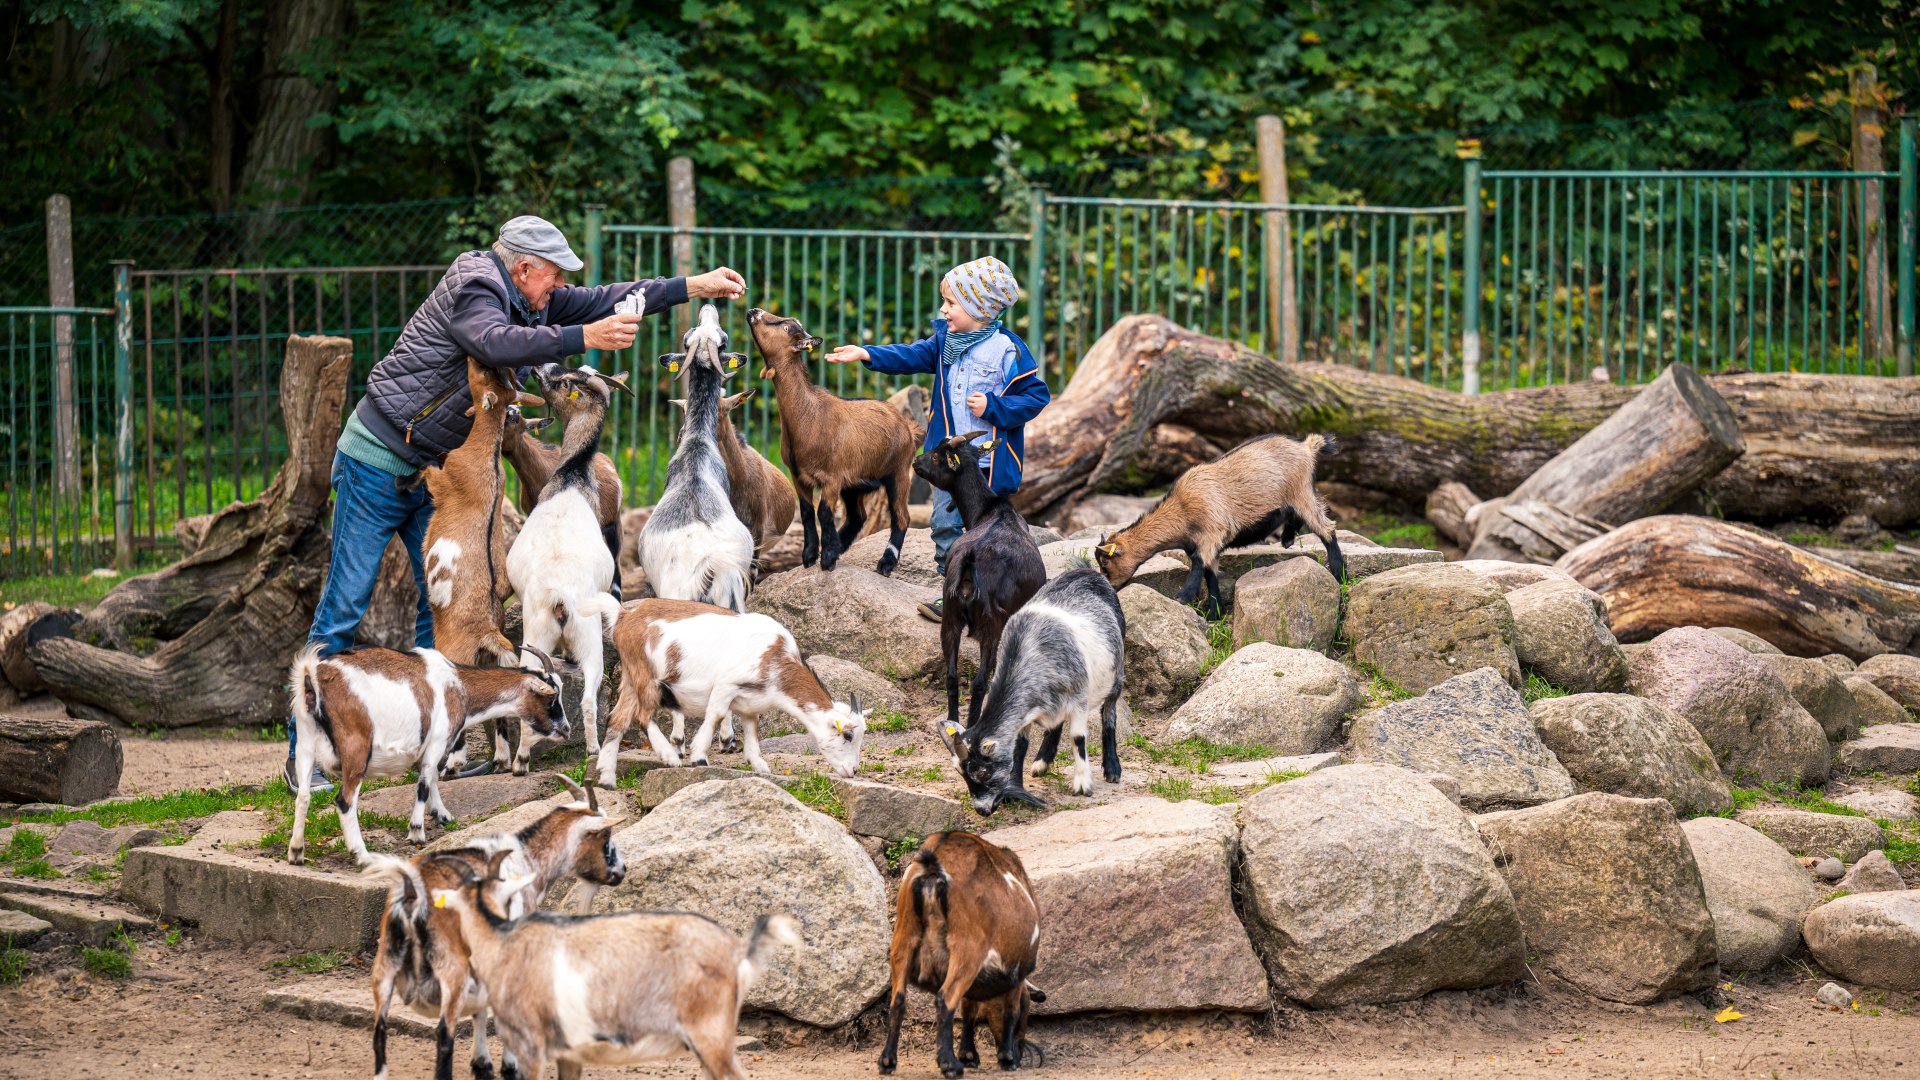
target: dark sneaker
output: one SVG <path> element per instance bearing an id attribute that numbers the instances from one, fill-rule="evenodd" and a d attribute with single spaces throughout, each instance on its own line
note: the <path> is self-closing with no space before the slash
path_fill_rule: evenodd
<path id="1" fill-rule="evenodd" d="M 315 793 L 329 792 L 334 790 L 334 785 L 316 765 L 312 770 L 310 785 L 310 792 Z M 298 793 L 299 785 L 295 773 L 295 759 L 289 756 L 283 767 L 283 777 L 291 791 Z"/>
<path id="2" fill-rule="evenodd" d="M 937 623 L 943 621 L 943 599 L 936 599 L 929 601 L 923 602 L 918 605 L 918 611 L 921 617 Z"/>

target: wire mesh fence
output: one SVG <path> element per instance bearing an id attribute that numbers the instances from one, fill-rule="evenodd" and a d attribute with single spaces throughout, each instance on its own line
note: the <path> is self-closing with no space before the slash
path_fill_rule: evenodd
<path id="1" fill-rule="evenodd" d="M 4 446 L 7 504 L 4 512 L 7 534 L 0 552 L 0 578 L 83 571 L 102 564 L 112 555 L 117 404 L 113 374 L 113 312 L 109 308 L 0 308 L 0 330 L 8 392 L 0 409 L 0 441 Z"/>

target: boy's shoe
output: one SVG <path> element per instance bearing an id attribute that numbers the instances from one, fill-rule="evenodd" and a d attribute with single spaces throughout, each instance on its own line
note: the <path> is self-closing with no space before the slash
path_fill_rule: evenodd
<path id="1" fill-rule="evenodd" d="M 943 599 L 936 599 L 918 604 L 918 611 L 921 617 L 937 623 L 943 621 Z"/>
<path id="2" fill-rule="evenodd" d="M 315 793 L 329 792 L 334 790 L 334 785 L 326 777 L 318 766 L 314 766 L 310 780 L 310 792 Z M 298 793 L 299 784 L 295 771 L 295 758 L 288 757 L 283 767 L 283 777 L 291 791 Z"/>

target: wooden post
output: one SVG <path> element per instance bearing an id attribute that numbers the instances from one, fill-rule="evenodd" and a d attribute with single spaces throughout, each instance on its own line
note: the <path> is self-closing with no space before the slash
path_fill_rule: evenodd
<path id="1" fill-rule="evenodd" d="M 114 489 L 115 568 L 122 573 L 130 572 L 134 565 L 133 538 L 133 441 L 131 347 L 132 326 L 131 313 L 130 261 L 118 260 L 113 263 L 114 281 L 114 355 L 116 419 Z"/>
<path id="2" fill-rule="evenodd" d="M 1886 229 L 1882 181 L 1873 179 L 1863 182 L 1861 202 L 1863 248 L 1862 253 L 1861 282 L 1866 336 L 1861 348 L 1874 350 L 1874 356 L 1885 357 L 1894 353 L 1893 325 L 1889 315 L 1889 282 L 1887 272 Z M 1883 138 L 1884 129 L 1875 69 L 1869 64 L 1852 74 L 1852 167 L 1855 172 L 1884 172 Z"/>
<path id="3" fill-rule="evenodd" d="M 689 157 L 679 156 L 668 161 L 668 203 L 669 224 L 673 229 L 674 274 L 683 277 L 693 274 L 694 235 L 692 231 L 696 226 L 695 180 L 693 164 Z M 692 327 L 693 304 L 687 304 L 678 309 L 676 323 L 681 335 Z"/>
<path id="4" fill-rule="evenodd" d="M 1916 190 L 1916 173 L 1920 171 L 1916 147 L 1920 118 L 1908 116 L 1901 120 L 1899 178 L 1899 242 L 1898 253 L 1900 309 L 1896 372 L 1901 378 L 1914 375 L 1913 346 L 1916 311 L 1915 286 L 1916 236 L 1916 200 L 1920 195 Z"/>
<path id="5" fill-rule="evenodd" d="M 1284 361 L 1297 361 L 1299 357 L 1297 302 L 1291 257 L 1289 213 L 1283 211 L 1269 211 L 1265 213 L 1264 244 L 1264 269 L 1267 286 L 1268 321 L 1280 343 L 1274 354 Z M 1284 147 L 1284 124 L 1278 116 L 1262 115 L 1256 119 L 1256 140 L 1260 179 L 1261 202 L 1282 205 L 1289 202 Z"/>
<path id="6" fill-rule="evenodd" d="M 1462 335 L 1462 353 L 1463 393 L 1469 396 L 1478 395 L 1480 388 L 1480 364 L 1482 345 L 1480 330 L 1481 298 L 1481 257 L 1483 201 L 1481 191 L 1482 164 L 1477 143 L 1462 149 L 1464 159 L 1463 178 L 1464 227 Z"/>
<path id="7" fill-rule="evenodd" d="M 77 411 L 74 384 L 74 318 L 70 315 L 54 315 L 54 397 L 55 401 L 53 458 L 56 501 L 80 499 L 78 464 Z M 46 225 L 50 307 L 71 308 L 75 306 L 72 235 L 70 202 L 65 195 L 55 194 L 46 200 Z"/>

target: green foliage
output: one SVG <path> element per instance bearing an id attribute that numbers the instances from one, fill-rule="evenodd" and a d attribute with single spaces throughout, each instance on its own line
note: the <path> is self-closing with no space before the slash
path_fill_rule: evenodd
<path id="1" fill-rule="evenodd" d="M 17 829 L 13 834 L 6 849 L 0 852 L 0 864 L 29 861 L 43 856 L 46 850 L 45 838 L 37 832 L 25 829 Z"/>
<path id="2" fill-rule="evenodd" d="M 909 730 L 912 721 L 906 714 L 893 710 L 875 711 L 868 719 L 868 732 L 900 732 Z"/>
<path id="3" fill-rule="evenodd" d="M 1920 864 L 1920 830 L 1911 822 L 1896 822 L 1889 819 L 1875 819 L 1885 835 L 1884 853 L 1891 862 L 1906 864 Z"/>
<path id="4" fill-rule="evenodd" d="M 301 974 L 314 975 L 330 973 L 351 962 L 349 954 L 340 950 L 307 952 L 293 957 L 272 961 L 269 966 L 275 968 L 290 969 Z"/>
<path id="5" fill-rule="evenodd" d="M 81 948 L 82 965 L 94 975 L 116 979 L 123 979 L 132 975 L 132 967 L 129 955 L 119 947 L 112 946 L 100 948 L 87 946 Z"/>
<path id="6" fill-rule="evenodd" d="M 63 878 L 63 874 L 52 866 L 45 858 L 38 858 L 19 863 L 15 867 L 15 873 L 20 877 L 49 880 Z"/>
<path id="7" fill-rule="evenodd" d="M 1417 696 L 1413 692 L 1402 687 L 1396 682 L 1383 674 L 1377 666 L 1369 662 L 1358 662 L 1354 666 L 1367 679 L 1366 696 L 1370 705 L 1377 705 L 1389 702 L 1409 699 Z"/>
<path id="8" fill-rule="evenodd" d="M 1437 550 L 1440 546 L 1437 530 L 1430 524 L 1416 523 L 1390 527 L 1373 534 L 1369 537 L 1384 547 L 1411 548 Z"/>
<path id="9" fill-rule="evenodd" d="M 886 848 L 884 853 L 890 868 L 897 871 L 905 860 L 910 859 L 924 841 L 923 837 L 909 835 L 896 840 Z"/>
<path id="10" fill-rule="evenodd" d="M 1530 704 L 1536 701 L 1569 696 L 1570 691 L 1556 685 L 1536 673 L 1530 671 L 1526 673 L 1522 692 L 1523 700 Z"/>
<path id="11" fill-rule="evenodd" d="M 1222 617 L 1221 619 L 1208 621 L 1206 627 L 1209 650 L 1201 670 L 1202 677 L 1210 673 L 1234 652 L 1231 621 L 1230 617 Z"/>
<path id="12" fill-rule="evenodd" d="M 1736 811 L 1753 807 L 1762 801 L 1778 803 L 1797 809 L 1844 816 L 1865 816 L 1861 811 L 1831 801 L 1820 791 L 1803 789 L 1779 782 L 1764 782 L 1755 787 L 1745 787 L 1736 785 L 1732 788 L 1733 806 Z"/>
<path id="13" fill-rule="evenodd" d="M 168 947 L 176 947 L 180 945 L 184 939 L 184 930 L 176 926 L 175 928 L 168 930 L 164 936 L 163 941 Z"/>
<path id="14" fill-rule="evenodd" d="M 88 573 L 75 573 L 9 579 L 6 584 L 6 598 L 17 603 L 41 601 L 64 607 L 87 609 L 93 606 L 120 581 L 120 577 L 95 577 Z"/>
<path id="15" fill-rule="evenodd" d="M 0 985 L 14 984 L 22 981 L 31 961 L 31 954 L 23 950 L 12 948 L 13 938 L 9 934 L 4 944 L 0 946 Z"/>
<path id="16" fill-rule="evenodd" d="M 1146 752 L 1147 756 L 1154 762 L 1188 770 L 1196 774 L 1206 773 L 1214 763 L 1258 760 L 1274 756 L 1273 748 L 1261 745 L 1231 744 L 1216 744 L 1199 737 L 1191 737 L 1166 746 L 1153 745 L 1137 733 L 1129 739 L 1129 744 Z"/>
<path id="17" fill-rule="evenodd" d="M 1149 791 L 1164 799 L 1175 802 L 1193 799 L 1215 805 L 1220 805 L 1236 801 L 1255 790 L 1259 786 L 1238 791 L 1223 785 L 1198 786 L 1191 778 L 1177 777 L 1162 777 L 1149 782 Z"/>
<path id="18" fill-rule="evenodd" d="M 941 766 L 928 766 L 908 774 L 926 783 L 938 783 L 946 777 L 946 772 Z"/>
<path id="19" fill-rule="evenodd" d="M 835 785 L 829 775 L 816 773 L 803 778 L 787 789 L 789 793 L 807 806 L 841 820 L 845 819 L 846 811 Z"/>

